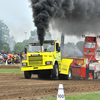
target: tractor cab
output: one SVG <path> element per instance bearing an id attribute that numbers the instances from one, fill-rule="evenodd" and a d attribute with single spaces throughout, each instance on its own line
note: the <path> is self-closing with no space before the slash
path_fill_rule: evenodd
<path id="1" fill-rule="evenodd" d="M 85 40 L 83 50 L 83 54 L 84 58 L 88 58 L 89 61 L 93 61 L 96 60 L 97 50 L 97 37 L 95 36 L 85 36 Z"/>

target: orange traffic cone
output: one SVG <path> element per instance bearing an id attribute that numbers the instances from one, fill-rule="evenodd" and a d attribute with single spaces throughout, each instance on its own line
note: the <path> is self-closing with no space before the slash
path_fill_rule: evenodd
<path id="1" fill-rule="evenodd" d="M 89 73 L 89 78 L 87 79 L 93 79 L 92 73 Z"/>

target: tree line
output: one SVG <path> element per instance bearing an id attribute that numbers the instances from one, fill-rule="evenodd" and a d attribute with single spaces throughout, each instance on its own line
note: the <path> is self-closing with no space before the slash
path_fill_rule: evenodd
<path id="1" fill-rule="evenodd" d="M 38 40 L 37 31 L 36 29 L 30 32 L 30 36 L 29 39 L 25 40 L 24 40 L 21 42 L 15 42 L 15 40 L 13 36 L 10 36 L 9 32 L 10 32 L 9 28 L 8 27 L 3 21 L 4 20 L 0 20 L 0 52 L 4 52 L 7 51 L 10 53 L 14 53 L 14 52 L 18 53 L 22 53 L 24 50 L 24 49 L 28 43 L 28 41 L 36 41 Z M 81 55 L 83 54 L 83 45 L 84 41 L 78 41 L 76 44 L 69 42 L 65 44 L 64 45 L 64 50 L 62 54 L 63 55 L 68 54 L 69 56 L 73 56 L 74 54 Z M 52 36 L 50 32 L 46 32 L 45 39 L 46 40 L 51 40 L 52 38 Z M 100 47 L 98 44 L 98 48 L 100 51 Z M 99 54 L 100 56 L 100 53 Z"/>

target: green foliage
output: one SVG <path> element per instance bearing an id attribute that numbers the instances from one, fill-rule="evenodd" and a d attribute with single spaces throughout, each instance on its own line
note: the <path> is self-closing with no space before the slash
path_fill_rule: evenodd
<path id="1" fill-rule="evenodd" d="M 0 73 L 21 73 L 23 72 L 19 69 L 0 69 Z"/>
<path id="2" fill-rule="evenodd" d="M 4 21 L 0 20 L 0 53 L 2 51 L 6 51 L 10 52 L 9 41 L 10 38 L 8 26 L 4 23 L 2 22 Z"/>
<path id="3" fill-rule="evenodd" d="M 24 44 L 23 46 L 22 42 L 19 42 L 15 44 L 14 48 L 14 52 L 15 52 L 19 53 L 24 51 Z"/>
<path id="4" fill-rule="evenodd" d="M 23 42 L 17 42 L 14 47 L 14 52 L 20 53 L 24 52 L 24 48 L 27 47 L 28 43 L 28 40 L 23 40 Z"/>
<path id="5" fill-rule="evenodd" d="M 5 25 L 1 19 L 0 22 L 0 42 L 6 42 L 4 41 L 9 42 L 9 36 L 10 38 L 8 26 L 6 24 Z"/>
<path id="6" fill-rule="evenodd" d="M 23 40 L 22 44 L 26 47 L 27 44 L 28 46 L 28 41 L 30 40 Z"/>
<path id="7" fill-rule="evenodd" d="M 6 51 L 10 52 L 10 48 L 8 43 L 4 43 L 3 46 L 3 50 Z"/>
<path id="8" fill-rule="evenodd" d="M 83 94 L 77 95 L 67 96 L 66 95 L 65 100 L 100 100 L 100 93 L 92 93 L 88 94 Z M 39 100 L 57 100 L 57 97 L 54 98 L 42 99 Z"/>
<path id="9" fill-rule="evenodd" d="M 29 39 L 30 40 L 23 40 L 23 42 L 19 42 L 15 44 L 14 48 L 14 52 L 20 53 L 24 51 L 24 49 L 28 43 L 28 41 L 37 41 L 38 39 L 37 30 L 36 29 L 33 31 L 31 31 L 31 35 Z M 47 39 L 51 39 L 51 33 L 49 32 L 47 32 L 45 38 L 45 39 L 49 40 Z M 13 41 L 13 36 L 12 39 Z M 14 40 L 13 42 L 15 43 Z"/>
<path id="10" fill-rule="evenodd" d="M 1 42 L 0 45 L 0 52 L 5 52 L 6 51 L 10 52 L 10 48 L 8 43 Z"/>

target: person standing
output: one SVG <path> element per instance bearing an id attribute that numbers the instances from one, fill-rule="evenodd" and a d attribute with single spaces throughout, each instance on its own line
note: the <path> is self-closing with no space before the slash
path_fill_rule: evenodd
<path id="1" fill-rule="evenodd" d="M 13 54 L 12 59 L 12 64 L 14 64 L 14 58 L 15 58 Z"/>
<path id="2" fill-rule="evenodd" d="M 0 63 L 4 62 L 3 61 L 3 57 L 1 53 L 0 54 Z"/>

